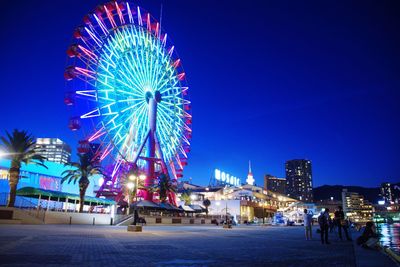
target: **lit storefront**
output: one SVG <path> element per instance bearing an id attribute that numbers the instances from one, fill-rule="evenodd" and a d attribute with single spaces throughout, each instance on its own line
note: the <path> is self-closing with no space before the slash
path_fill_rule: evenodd
<path id="1" fill-rule="evenodd" d="M 190 193 L 192 204 L 202 205 L 203 201 L 206 199 L 210 200 L 209 215 L 224 217 L 227 213 L 240 223 L 249 222 L 263 223 L 261 222 L 271 222 L 273 217 L 278 210 L 282 210 L 297 200 L 291 199 L 284 195 L 265 190 L 261 187 L 251 185 L 235 186 L 231 185 L 206 187 L 185 183 L 183 183 L 178 196 L 179 198 L 183 192 Z"/>
<path id="2" fill-rule="evenodd" d="M 24 187 L 30 187 L 39 188 L 47 190 L 60 191 L 68 193 L 79 194 L 79 188 L 77 184 L 61 183 L 62 176 L 62 172 L 69 168 L 60 163 L 46 161 L 45 164 L 47 168 L 33 164 L 27 164 L 29 165 L 22 164 L 21 168 L 20 177 L 17 190 Z M 0 193 L 4 194 L 9 192 L 9 176 L 10 160 L 0 159 Z M 93 196 L 94 192 L 93 189 L 96 184 L 98 179 L 93 179 L 93 182 L 91 182 L 87 191 L 87 196 Z"/>

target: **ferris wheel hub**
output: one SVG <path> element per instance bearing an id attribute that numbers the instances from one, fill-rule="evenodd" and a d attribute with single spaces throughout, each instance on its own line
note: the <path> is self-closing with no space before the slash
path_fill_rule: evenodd
<path id="1" fill-rule="evenodd" d="M 151 91 L 147 91 L 145 94 L 145 98 L 147 103 L 149 103 L 149 100 L 154 98 L 158 104 L 159 103 L 160 103 L 162 99 L 162 97 L 161 93 L 157 90 L 154 94 L 153 96 L 153 93 Z"/>

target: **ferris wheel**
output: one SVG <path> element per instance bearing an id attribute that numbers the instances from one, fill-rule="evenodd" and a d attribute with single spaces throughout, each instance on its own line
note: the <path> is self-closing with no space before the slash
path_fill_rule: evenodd
<path id="1" fill-rule="evenodd" d="M 107 187 L 118 191 L 121 183 L 118 173 L 122 164 L 133 164 L 145 172 L 147 185 L 152 184 L 160 173 L 170 173 L 175 180 L 183 176 L 183 168 L 187 163 L 187 155 L 190 149 L 192 115 L 185 74 L 181 62 L 169 37 L 162 29 L 160 23 L 145 10 L 128 2 L 112 1 L 97 7 L 83 18 L 83 23 L 73 32 L 73 41 L 67 51 L 68 63 L 64 73 L 67 90 L 64 102 L 70 107 L 72 114 L 69 123 L 69 128 L 74 131 L 82 131 L 86 143 L 97 143 L 97 158 L 104 162 L 111 162 L 113 167 L 108 181 L 101 186 Z M 143 196 L 147 200 L 153 200 L 152 194 L 146 191 Z"/>

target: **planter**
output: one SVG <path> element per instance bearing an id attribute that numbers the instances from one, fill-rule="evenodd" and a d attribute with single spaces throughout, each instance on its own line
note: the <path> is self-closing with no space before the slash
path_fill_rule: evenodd
<path id="1" fill-rule="evenodd" d="M 128 225 L 127 231 L 130 232 L 142 232 L 142 226 L 140 225 Z"/>

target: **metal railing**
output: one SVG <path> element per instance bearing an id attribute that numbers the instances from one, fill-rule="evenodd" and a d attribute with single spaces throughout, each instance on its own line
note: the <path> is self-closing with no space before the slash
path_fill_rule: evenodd
<path id="1" fill-rule="evenodd" d="M 20 196 L 16 196 L 15 205 L 14 203 L 14 208 L 17 208 L 22 211 L 29 215 L 38 219 L 42 221 L 44 221 L 45 217 L 46 209 L 42 207 L 42 205 L 41 201 L 36 203 L 28 198 Z M 9 193 L 0 193 L 0 206 L 7 206 L 9 195 Z"/>

